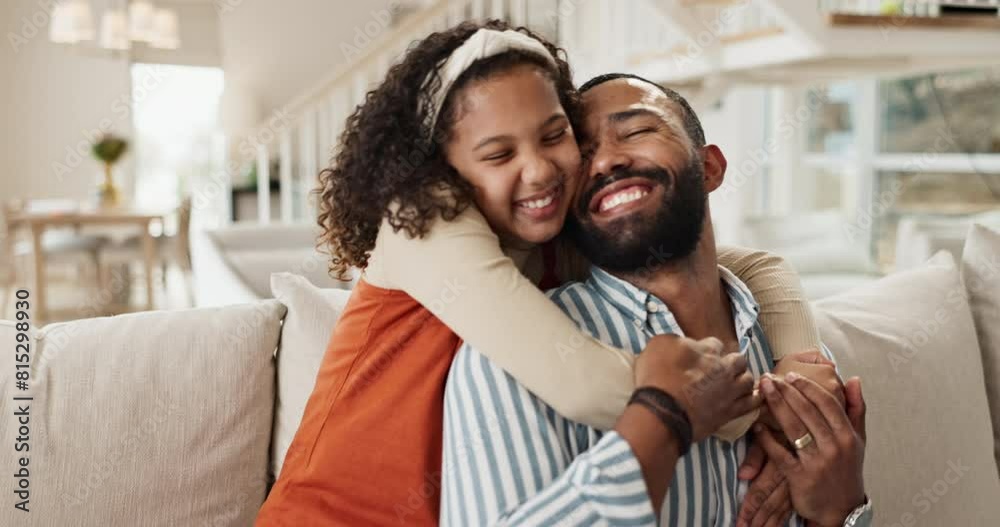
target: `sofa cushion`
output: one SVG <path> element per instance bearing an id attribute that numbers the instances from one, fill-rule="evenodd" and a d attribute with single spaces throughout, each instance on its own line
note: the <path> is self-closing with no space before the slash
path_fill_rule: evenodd
<path id="1" fill-rule="evenodd" d="M 231 307 L 143 313 L 49 325 L 38 332 L 32 352 L 31 427 L 30 459 L 32 511 L 27 515 L 7 505 L 0 514 L 0 525 L 50 526 L 59 525 L 124 525 L 163 526 L 190 525 L 246 526 L 252 524 L 266 491 L 274 391 L 274 357 L 285 307 L 271 300 Z M 14 470 L 14 449 L 2 449 L 1 466 Z M 5 421 L 12 415 L 11 399 L 6 394 L 0 404 Z M 6 446 L 14 443 L 13 427 L 2 426 L 2 441 Z M 12 354 L 4 354 L 3 371 L 12 370 Z M 9 325 L 3 327 L 2 342 L 12 342 Z"/>
<path id="2" fill-rule="evenodd" d="M 813 303 L 822 338 L 834 354 L 845 377 L 860 375 L 868 406 L 865 474 L 867 491 L 876 503 L 879 525 L 996 525 L 1000 517 L 1000 485 L 993 461 L 993 445 L 982 365 L 972 316 L 953 256 L 941 252 L 925 266 L 887 277 L 866 286 Z"/>
<path id="3" fill-rule="evenodd" d="M 274 273 L 271 277 L 271 294 L 287 307 L 277 358 L 278 365 L 276 411 L 271 452 L 271 476 L 275 478 L 279 474 L 287 450 L 300 424 L 306 404 L 315 384 L 316 378 L 334 327 L 350 296 L 351 291 L 336 289 L 322 289 L 315 286 L 303 276 L 290 273 Z"/>
<path id="4" fill-rule="evenodd" d="M 992 418 L 995 457 L 1000 471 L 1000 232 L 980 225 L 973 225 L 968 236 L 962 259 L 962 273 L 976 325 L 985 374 L 986 387 Z"/>

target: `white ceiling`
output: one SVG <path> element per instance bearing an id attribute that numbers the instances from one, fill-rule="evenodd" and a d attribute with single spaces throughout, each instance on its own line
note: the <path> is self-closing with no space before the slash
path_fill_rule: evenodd
<path id="1" fill-rule="evenodd" d="M 267 114 L 319 82 L 346 60 L 342 45 L 354 45 L 357 31 L 373 20 L 376 12 L 387 9 L 390 0 L 367 0 L 363 2 L 351 0 L 230 0 L 236 7 L 226 13 L 220 13 L 220 39 L 227 86 L 233 85 L 256 98 L 262 113 Z M 214 2 L 220 0 L 183 0 Z"/>

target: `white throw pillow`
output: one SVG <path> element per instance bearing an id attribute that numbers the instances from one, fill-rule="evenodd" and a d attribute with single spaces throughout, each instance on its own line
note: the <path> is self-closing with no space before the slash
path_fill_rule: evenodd
<path id="1" fill-rule="evenodd" d="M 274 273 L 271 277 L 271 294 L 287 308 L 277 357 L 278 377 L 276 411 L 271 452 L 271 477 L 276 477 L 280 472 L 286 452 L 299 426 L 308 400 L 313 390 L 318 372 L 335 325 L 350 296 L 351 291 L 336 289 L 320 289 L 302 276 L 290 273 Z"/>
<path id="2" fill-rule="evenodd" d="M 981 225 L 973 225 L 968 236 L 962 259 L 962 273 L 976 325 L 985 374 L 986 388 L 992 416 L 995 458 L 1000 471 L 1000 231 L 993 230 Z"/>
<path id="3" fill-rule="evenodd" d="M 9 490 L 0 516 L 0 525 L 36 526 L 87 525 L 117 525 L 170 526 L 184 525 L 251 526 L 265 497 L 274 392 L 274 359 L 284 307 L 275 300 L 228 307 L 143 313 L 54 324 L 41 329 L 32 344 L 32 366 L 30 460 L 30 514 L 13 509 Z M 5 423 L 0 434 L 3 445 L 0 462 L 10 478 L 15 468 L 15 427 L 7 426 L 14 412 L 10 394 L 5 392 L 0 408 Z M 13 329 L 0 324 L 0 342 L 13 343 Z M 12 370 L 13 353 L 0 360 L 6 378 Z M 4 391 L 12 391 L 11 383 L 3 383 Z"/>
<path id="4" fill-rule="evenodd" d="M 982 365 L 973 320 L 953 257 L 941 252 L 925 266 L 886 277 L 874 283 L 814 303 L 814 310 L 823 340 L 834 353 L 844 376 L 860 375 L 868 406 L 865 473 L 866 489 L 875 502 L 880 525 L 997 525 L 1000 520 L 1000 483 L 993 460 L 993 445 Z"/>

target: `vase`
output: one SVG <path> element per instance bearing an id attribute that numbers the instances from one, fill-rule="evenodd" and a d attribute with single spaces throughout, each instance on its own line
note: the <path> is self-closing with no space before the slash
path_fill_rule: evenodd
<path id="1" fill-rule="evenodd" d="M 97 193 L 97 200 L 100 207 L 114 207 L 120 204 L 120 194 L 119 190 L 115 185 L 113 177 L 113 163 L 105 163 L 104 181 L 98 186 Z"/>

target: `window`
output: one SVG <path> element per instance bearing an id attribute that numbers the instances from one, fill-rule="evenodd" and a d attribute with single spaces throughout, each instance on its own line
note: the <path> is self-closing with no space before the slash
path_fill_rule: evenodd
<path id="1" fill-rule="evenodd" d="M 819 102 L 817 107 L 811 113 L 807 128 L 807 152 L 832 154 L 837 155 L 851 155 L 855 154 L 854 131 L 855 126 L 852 114 L 852 108 L 857 96 L 857 83 L 844 82 L 818 87 L 814 92 Z"/>
<path id="2" fill-rule="evenodd" d="M 844 193 L 848 189 L 849 179 L 853 177 L 850 168 L 845 163 L 835 164 L 822 163 L 815 166 L 806 165 L 796 177 L 804 179 L 808 187 L 808 195 L 801 194 L 797 197 L 800 207 L 809 210 L 845 209 L 848 204 L 844 198 Z"/>
<path id="3" fill-rule="evenodd" d="M 767 208 L 772 214 L 784 212 L 795 215 L 838 209 L 850 225 L 863 225 L 871 258 L 887 269 L 894 263 L 897 226 L 902 218 L 936 218 L 946 222 L 986 211 L 1000 210 L 1000 66 L 968 71 L 935 73 L 895 79 L 835 82 L 806 89 L 782 88 L 771 90 L 782 111 L 770 113 L 769 129 L 792 129 L 797 136 L 783 144 L 783 148 L 800 148 L 790 155 L 776 155 L 777 163 L 772 164 L 773 185 L 785 192 L 771 192 L 782 199 Z"/>
<path id="4" fill-rule="evenodd" d="M 136 201 L 139 206 L 160 209 L 176 207 L 184 196 L 189 194 L 199 178 L 204 178 L 221 166 L 218 147 L 219 135 L 218 109 L 223 87 L 223 72 L 220 68 L 164 65 L 160 64 L 133 64 L 132 69 L 132 107 L 135 128 L 136 184 Z"/>
<path id="5" fill-rule="evenodd" d="M 876 180 L 877 221 L 873 224 L 876 255 L 881 266 L 890 267 L 895 259 L 896 236 L 899 219 L 903 217 L 942 218 L 975 214 L 1000 209 L 1000 174 L 921 172 L 909 172 L 895 171 L 878 173 Z"/>
<path id="6" fill-rule="evenodd" d="M 953 73 L 932 74 L 916 77 L 880 82 L 880 93 L 882 110 L 881 151 L 891 153 L 929 151 L 951 153 L 1000 153 L 1000 66 L 995 68 Z"/>

